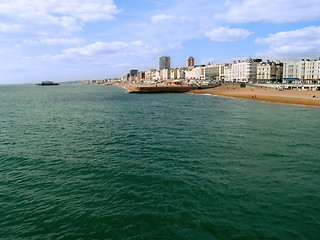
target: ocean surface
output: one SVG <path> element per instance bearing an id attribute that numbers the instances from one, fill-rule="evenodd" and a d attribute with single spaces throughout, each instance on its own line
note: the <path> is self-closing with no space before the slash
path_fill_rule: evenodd
<path id="1" fill-rule="evenodd" d="M 221 240 L 244 239 L 258 239 L 319 240 L 320 234 L 320 108 L 253 101 L 215 96 L 188 94 L 130 94 L 124 89 L 114 86 L 63 84 L 57 86 L 44 87 L 32 85 L 0 85 L 0 239 L 216 239 Z"/>

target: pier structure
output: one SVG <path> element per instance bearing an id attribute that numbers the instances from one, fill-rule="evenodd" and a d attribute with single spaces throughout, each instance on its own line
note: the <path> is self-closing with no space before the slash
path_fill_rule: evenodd
<path id="1" fill-rule="evenodd" d="M 152 86 L 154 87 L 146 86 L 142 86 L 136 87 L 128 93 L 183 93 L 198 89 L 205 89 L 212 88 L 222 85 L 220 84 L 215 84 L 217 85 L 207 86 Z"/>

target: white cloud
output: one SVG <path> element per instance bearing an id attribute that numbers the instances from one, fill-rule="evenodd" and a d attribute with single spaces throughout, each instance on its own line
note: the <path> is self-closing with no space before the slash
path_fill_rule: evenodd
<path id="1" fill-rule="evenodd" d="M 168 21 L 187 21 L 187 20 L 191 21 L 193 20 L 192 18 L 188 18 L 184 16 L 179 16 L 179 17 L 171 15 L 159 14 L 160 15 L 155 15 L 151 17 L 151 21 L 154 23 L 158 23 L 166 21 L 170 20 Z"/>
<path id="2" fill-rule="evenodd" d="M 144 56 L 155 53 L 158 51 L 156 48 L 152 48 L 140 41 L 129 42 L 129 43 L 119 41 L 117 42 L 102 42 L 100 41 L 89 45 L 73 48 L 69 48 L 62 51 L 62 54 L 53 56 L 48 55 L 41 57 L 44 58 L 54 60 L 62 60 L 75 62 L 84 61 L 89 61 L 88 63 L 104 62 L 108 59 L 109 61 L 111 56 L 115 59 L 122 56 Z"/>
<path id="3" fill-rule="evenodd" d="M 21 31 L 23 29 L 21 25 L 15 24 L 8 24 L 0 23 L 0 32 L 14 32 Z"/>
<path id="4" fill-rule="evenodd" d="M 22 43 L 25 45 L 34 46 L 34 45 L 38 45 L 40 43 L 38 41 L 34 40 L 25 39 L 25 41 L 24 39 Z"/>
<path id="5" fill-rule="evenodd" d="M 23 19 L 41 15 L 54 16 L 60 15 L 61 16 L 71 16 L 78 19 L 82 20 L 84 22 L 101 20 L 108 19 L 113 19 L 116 14 L 120 11 L 116 6 L 112 0 L 70 0 L 66 1 L 52 0 L 42 1 L 44 0 L 3 0 L 0 4 L 0 15 L 13 16 Z"/>
<path id="6" fill-rule="evenodd" d="M 163 21 L 170 20 L 174 19 L 175 17 L 170 15 L 158 14 L 160 15 L 155 15 L 151 17 L 151 21 L 155 23 Z"/>
<path id="7" fill-rule="evenodd" d="M 52 11 L 54 13 L 72 16 L 85 22 L 109 19 L 113 19 L 115 14 L 119 13 L 119 11 L 115 5 L 114 6 L 113 0 L 69 0 L 67 1 L 55 1 L 55 6 Z"/>
<path id="8" fill-rule="evenodd" d="M 33 46 L 36 45 L 40 44 L 47 45 L 79 45 L 85 43 L 85 40 L 81 38 L 47 38 L 45 39 L 40 39 L 39 41 L 35 40 L 26 39 L 21 42 L 25 45 Z"/>
<path id="9" fill-rule="evenodd" d="M 320 14 L 319 1 L 317 0 L 291 1 L 293 0 L 276 0 L 272 1 L 258 0 L 227 0 L 225 6 L 228 11 L 220 13 L 214 15 L 216 19 L 224 20 L 228 22 L 237 23 L 242 23 L 258 21 L 262 21 L 274 23 L 281 22 L 279 23 L 292 22 L 320 20 Z"/>
<path id="10" fill-rule="evenodd" d="M 264 44 L 269 45 L 268 51 L 264 52 L 260 52 L 255 55 L 260 56 L 267 57 L 272 59 L 276 58 L 280 59 L 291 58 L 310 57 L 309 58 L 319 57 L 320 53 L 320 26 L 311 26 L 293 31 L 284 32 L 280 32 L 275 34 L 271 34 L 266 38 L 258 38 L 255 42 L 259 44 Z"/>
<path id="11" fill-rule="evenodd" d="M 45 39 L 41 39 L 40 41 L 42 44 L 51 45 L 79 45 L 84 43 L 85 41 L 84 39 L 78 38 L 49 38 Z"/>
<path id="12" fill-rule="evenodd" d="M 0 15 L 5 17 L 0 26 L 1 31 L 10 31 L 12 32 L 24 30 L 26 32 L 41 35 L 48 35 L 49 33 L 62 34 L 69 34 L 74 31 L 78 31 L 82 29 L 84 23 L 88 22 L 113 19 L 116 14 L 120 12 L 112 0 L 69 0 L 67 1 L 51 0 L 42 1 L 44 0 L 2 0 L 0 4 Z"/>
<path id="13" fill-rule="evenodd" d="M 249 30 L 238 28 L 236 28 L 220 27 L 215 29 L 214 29 L 205 33 L 205 36 L 210 38 L 213 41 L 219 42 L 223 42 L 227 41 L 227 42 L 243 40 L 245 39 L 251 34 Z"/>

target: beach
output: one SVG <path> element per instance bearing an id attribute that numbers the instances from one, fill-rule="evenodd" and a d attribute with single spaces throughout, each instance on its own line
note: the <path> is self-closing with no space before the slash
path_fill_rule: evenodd
<path id="1" fill-rule="evenodd" d="M 320 106 L 320 91 L 295 90 L 280 90 L 268 88 L 261 88 L 248 86 L 244 88 L 241 88 L 240 85 L 234 84 L 222 84 L 221 86 L 214 88 L 207 89 L 195 90 L 190 91 L 190 93 L 201 94 L 207 94 L 238 98 L 248 99 L 256 101 L 264 101 L 281 103 L 294 104 L 314 106 Z"/>
<path id="2" fill-rule="evenodd" d="M 198 89 L 189 91 L 188 93 L 201 94 L 207 94 L 238 98 L 248 99 L 256 101 L 264 101 L 281 103 L 314 106 L 320 106 L 320 91 L 294 90 L 280 90 L 263 87 L 247 86 L 245 88 L 241 88 L 239 84 L 221 84 L 223 85 L 214 88 L 202 89 Z M 138 87 L 154 87 L 156 84 L 138 83 L 115 83 L 115 85 L 128 89 L 130 92 L 135 90 Z M 158 87 L 165 86 L 169 86 L 167 85 L 158 85 Z"/>

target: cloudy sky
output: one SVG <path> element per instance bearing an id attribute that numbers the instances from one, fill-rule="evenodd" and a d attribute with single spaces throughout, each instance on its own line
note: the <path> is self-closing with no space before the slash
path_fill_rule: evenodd
<path id="1" fill-rule="evenodd" d="M 196 64 L 225 63 L 248 57 L 276 60 L 298 60 L 302 58 L 318 59 L 320 55 L 320 13 L 319 0 L 275 0 L 271 1 L 257 0 L 102 0 L 0 0 L 0 84 L 38 82 L 44 80 L 63 81 L 93 79 L 101 79 L 111 77 L 119 77 L 125 74 L 131 69 L 145 70 L 149 68 L 156 68 L 158 56 L 163 55 L 171 56 L 172 67 L 184 66 L 186 57 L 194 56 Z"/>

